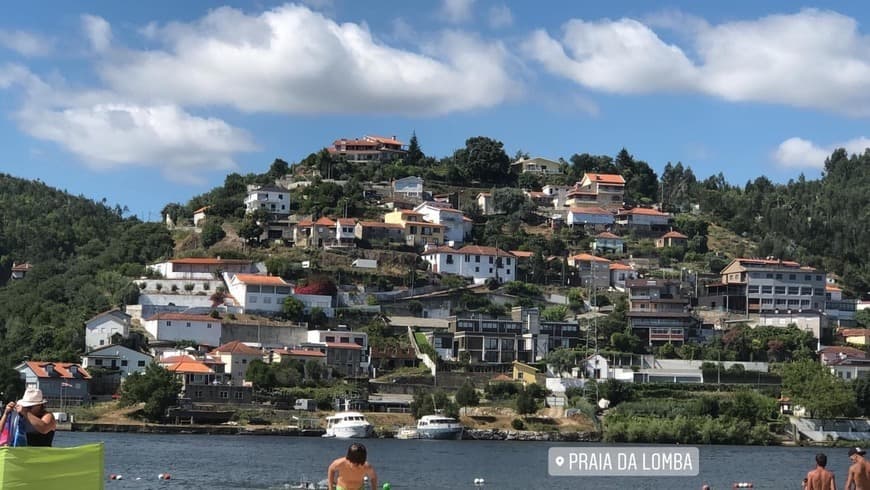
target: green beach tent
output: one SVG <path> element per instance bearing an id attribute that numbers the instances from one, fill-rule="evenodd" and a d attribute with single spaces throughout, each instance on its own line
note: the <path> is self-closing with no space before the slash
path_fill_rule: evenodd
<path id="1" fill-rule="evenodd" d="M 5 490 L 20 489 L 63 490 L 102 490 L 104 486 L 104 451 L 103 444 L 99 443 L 74 447 L 64 448 L 42 447 L 0 447 L 0 488 Z"/>

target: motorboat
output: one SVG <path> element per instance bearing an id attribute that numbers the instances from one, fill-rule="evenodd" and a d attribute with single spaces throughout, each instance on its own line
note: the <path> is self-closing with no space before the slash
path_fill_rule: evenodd
<path id="1" fill-rule="evenodd" d="M 421 439 L 449 439 L 456 440 L 461 439 L 464 428 L 456 419 L 442 415 L 427 415 L 418 420 L 416 431 Z"/>
<path id="2" fill-rule="evenodd" d="M 374 427 L 361 412 L 344 411 L 346 412 L 339 412 L 332 416 L 326 418 L 327 423 L 326 432 L 322 437 L 333 437 L 341 439 L 364 438 L 368 438 L 372 436 Z"/>
<path id="3" fill-rule="evenodd" d="M 401 439 L 405 440 L 410 439 L 416 439 L 421 438 L 416 428 L 412 427 L 401 427 L 398 431 L 395 436 L 396 439 Z"/>

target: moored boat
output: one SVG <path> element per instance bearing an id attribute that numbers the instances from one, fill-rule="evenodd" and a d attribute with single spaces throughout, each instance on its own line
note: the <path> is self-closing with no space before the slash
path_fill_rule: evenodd
<path id="1" fill-rule="evenodd" d="M 327 423 L 326 432 L 323 437 L 333 437 L 342 439 L 361 438 L 368 438 L 372 436 L 373 432 L 373 426 L 365 417 L 362 413 L 346 411 L 347 412 L 339 412 L 334 415 L 326 418 Z"/>
<path id="2" fill-rule="evenodd" d="M 449 439 L 456 440 L 461 439 L 464 428 L 456 419 L 441 415 L 425 415 L 418 421 L 416 431 L 419 437 L 425 439 Z"/>

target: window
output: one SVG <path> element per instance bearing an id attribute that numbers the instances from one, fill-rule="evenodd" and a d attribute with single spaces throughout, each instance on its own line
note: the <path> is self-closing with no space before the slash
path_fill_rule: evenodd
<path id="1" fill-rule="evenodd" d="M 272 298 L 267 296 L 268 297 L 264 297 L 263 302 L 265 304 L 271 304 L 272 302 Z"/>
<path id="2" fill-rule="evenodd" d="M 796 280 L 796 274 L 790 274 L 789 276 L 789 280 L 793 281 Z"/>
<path id="3" fill-rule="evenodd" d="M 794 287 L 790 286 L 789 288 L 788 286 L 788 294 L 791 295 L 798 295 L 800 290 L 800 288 L 798 287 Z"/>
<path id="4" fill-rule="evenodd" d="M 247 364 L 247 359 L 243 359 L 241 360 L 242 364 Z"/>
<path id="5" fill-rule="evenodd" d="M 349 343 L 349 337 L 340 337 L 340 343 Z"/>
<path id="6" fill-rule="evenodd" d="M 105 340 L 101 339 L 99 342 L 99 345 L 102 346 L 105 344 Z"/>
<path id="7" fill-rule="evenodd" d="M 489 264 L 493 264 L 494 262 L 494 257 L 490 256 L 489 259 Z"/>
<path id="8" fill-rule="evenodd" d="M 234 398 L 238 400 L 241 400 L 243 397 L 243 393 L 240 391 L 236 391 L 234 394 Z"/>
<path id="9" fill-rule="evenodd" d="M 333 336 L 326 336 L 325 338 L 325 342 L 335 342 L 335 337 Z"/>
<path id="10" fill-rule="evenodd" d="M 191 327 L 191 322 L 186 322 L 186 327 L 189 327 L 187 328 Z"/>
<path id="11" fill-rule="evenodd" d="M 446 254 L 446 263 L 449 264 L 453 264 L 453 255 L 451 254 Z"/>
<path id="12" fill-rule="evenodd" d="M 475 267 L 475 272 L 479 272 L 479 267 Z"/>
<path id="13" fill-rule="evenodd" d="M 278 194 L 278 198 L 279 200 L 283 200 L 283 194 Z"/>
<path id="14" fill-rule="evenodd" d="M 145 367 L 146 364 L 144 360 L 140 360 L 138 361 L 137 362 L 137 366 L 140 367 Z"/>
<path id="15" fill-rule="evenodd" d="M 212 328 L 212 324 L 211 323 L 207 323 L 207 327 L 208 329 Z"/>
<path id="16" fill-rule="evenodd" d="M 753 294 L 757 294 L 759 291 L 759 286 L 755 285 L 752 285 L 748 286 L 748 293 Z"/>
<path id="17" fill-rule="evenodd" d="M 94 362 L 95 365 L 98 366 L 102 366 L 103 364 L 103 360 L 101 359 L 95 359 Z"/>
<path id="18" fill-rule="evenodd" d="M 816 277 L 816 281 L 821 281 L 823 280 L 821 275 L 817 275 Z"/>
<path id="19" fill-rule="evenodd" d="M 767 273 L 766 276 L 766 278 L 770 279 L 773 278 L 773 274 L 771 273 Z"/>
<path id="20" fill-rule="evenodd" d="M 121 366 L 124 367 L 128 366 L 128 362 L 125 358 L 124 360 L 121 360 Z"/>
<path id="21" fill-rule="evenodd" d="M 775 289 L 775 294 L 785 294 L 786 290 L 785 286 L 776 286 Z"/>
<path id="22" fill-rule="evenodd" d="M 166 321 L 166 326 L 170 326 L 172 325 L 171 321 Z"/>
<path id="23" fill-rule="evenodd" d="M 486 338 L 484 339 L 485 343 L 485 349 L 490 350 L 499 348 L 498 347 L 498 339 L 494 338 Z"/>
<path id="24" fill-rule="evenodd" d="M 493 272 L 493 268 L 489 268 L 489 273 L 492 274 Z"/>
<path id="25" fill-rule="evenodd" d="M 466 262 L 470 262 L 470 256 L 468 255 L 464 255 L 464 261 Z"/>
<path id="26" fill-rule="evenodd" d="M 228 391 L 220 391 L 219 395 L 221 399 L 228 399 L 229 397 Z"/>
<path id="27" fill-rule="evenodd" d="M 417 227 L 415 226 L 411 226 L 410 229 L 410 233 L 413 234 L 417 234 Z"/>
<path id="28" fill-rule="evenodd" d="M 782 275 L 781 273 L 777 273 L 775 276 L 775 277 L 777 280 L 781 280 L 782 279 Z"/>
<path id="29" fill-rule="evenodd" d="M 762 294 L 772 294 L 772 286 L 762 286 Z"/>
<path id="30" fill-rule="evenodd" d="M 805 275 L 804 278 L 805 281 L 810 281 L 812 280 L 812 276 L 810 275 Z"/>
<path id="31" fill-rule="evenodd" d="M 509 267 L 511 264 L 511 259 L 509 258 L 506 259 L 506 263 Z"/>
<path id="32" fill-rule="evenodd" d="M 249 303 L 255 304 L 256 302 L 257 304 L 257 297 L 255 296 L 250 296 L 249 299 Z"/>
<path id="33" fill-rule="evenodd" d="M 475 257 L 475 261 L 476 263 L 480 263 L 480 256 L 478 255 L 476 256 Z"/>

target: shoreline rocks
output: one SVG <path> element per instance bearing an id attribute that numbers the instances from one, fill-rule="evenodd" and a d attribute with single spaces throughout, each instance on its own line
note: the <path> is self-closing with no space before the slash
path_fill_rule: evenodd
<path id="1" fill-rule="evenodd" d="M 484 440 L 493 441 L 497 440 L 512 441 L 539 441 L 562 442 L 601 442 L 601 435 L 594 432 L 563 432 L 549 431 L 545 432 L 539 431 L 505 430 L 498 429 L 466 429 L 463 435 L 463 440 Z"/>

